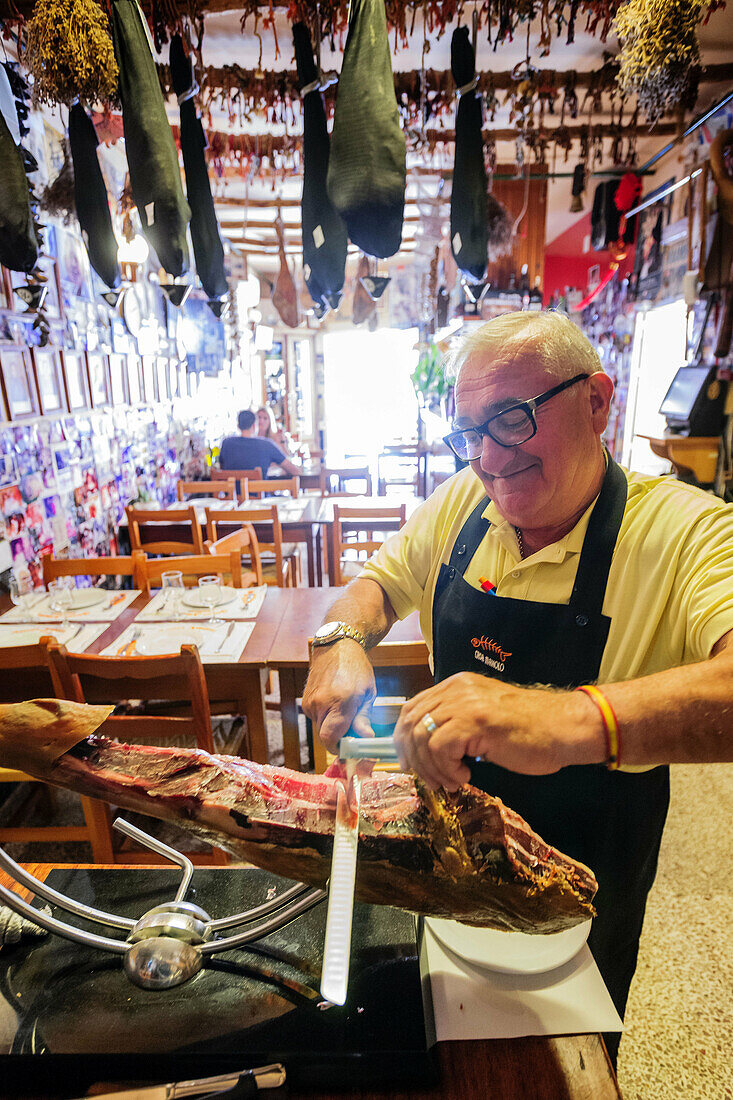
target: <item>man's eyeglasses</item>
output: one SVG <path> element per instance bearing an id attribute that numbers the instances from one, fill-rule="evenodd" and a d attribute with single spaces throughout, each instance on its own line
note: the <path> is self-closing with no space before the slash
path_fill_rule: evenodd
<path id="1" fill-rule="evenodd" d="M 537 409 L 555 396 L 589 376 L 582 372 L 535 397 L 515 404 L 495 414 L 482 424 L 450 433 L 444 437 L 444 441 L 457 457 L 464 461 L 475 460 L 481 456 L 483 445 L 483 437 L 487 435 L 498 444 L 505 447 L 517 446 L 531 439 L 537 432 L 535 413 Z"/>

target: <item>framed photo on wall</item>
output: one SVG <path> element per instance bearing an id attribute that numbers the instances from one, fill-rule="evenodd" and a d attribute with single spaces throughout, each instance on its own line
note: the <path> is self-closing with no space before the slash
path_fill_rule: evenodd
<path id="1" fill-rule="evenodd" d="M 141 358 L 143 372 L 144 400 L 148 403 L 153 403 L 157 401 L 156 382 L 156 362 L 154 357 L 146 355 Z"/>
<path id="2" fill-rule="evenodd" d="M 111 399 L 113 406 L 119 406 L 127 403 L 127 373 L 125 360 L 124 356 L 116 354 L 110 354 L 108 358 L 109 360 L 109 368 Z"/>
<path id="3" fill-rule="evenodd" d="M 32 355 L 40 403 L 40 410 L 43 415 L 67 411 L 66 400 L 63 383 L 63 374 L 57 351 L 45 348 L 33 348 Z"/>
<path id="4" fill-rule="evenodd" d="M 141 380 L 141 367 L 139 357 L 135 354 L 130 354 L 126 356 L 127 362 L 128 397 L 130 405 L 136 407 L 140 404 L 142 399 Z"/>
<path id="5" fill-rule="evenodd" d="M 69 410 L 73 412 L 89 408 L 89 386 L 84 355 L 79 352 L 64 351 L 62 354 Z"/>
<path id="6" fill-rule="evenodd" d="M 106 357 L 98 353 L 87 353 L 87 358 L 89 374 L 89 382 L 92 407 L 96 409 L 109 405 L 111 401 L 110 392 L 110 385 Z"/>
<path id="7" fill-rule="evenodd" d="M 168 366 L 168 360 L 163 357 L 157 357 L 157 379 L 158 401 L 167 401 L 170 396 L 169 389 Z"/>
<path id="8" fill-rule="evenodd" d="M 0 348 L 0 364 L 3 395 L 9 418 L 13 420 L 34 416 L 39 414 L 38 400 L 30 357 L 27 351 L 6 346 Z"/>

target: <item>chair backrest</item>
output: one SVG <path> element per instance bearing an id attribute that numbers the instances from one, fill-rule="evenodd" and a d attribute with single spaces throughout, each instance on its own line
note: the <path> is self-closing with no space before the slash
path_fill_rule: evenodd
<path id="1" fill-rule="evenodd" d="M 298 496 L 300 491 L 300 480 L 297 475 L 290 478 L 264 479 L 250 479 L 245 483 L 249 500 L 260 498 L 263 494 L 282 493 L 289 493 L 294 498 Z"/>
<path id="2" fill-rule="evenodd" d="M 221 512 L 208 508 L 206 510 L 206 538 L 214 544 L 220 537 L 220 527 L 236 524 L 248 523 L 260 529 L 257 537 L 260 553 L 274 556 L 276 581 L 281 588 L 284 584 L 283 570 L 282 530 L 276 504 L 268 507 L 238 508 L 231 511 Z M 267 537 L 271 532 L 271 538 Z"/>
<path id="3" fill-rule="evenodd" d="M 263 577 L 259 542 L 254 528 L 251 523 L 244 522 L 239 528 L 227 535 L 222 536 L 214 542 L 207 538 L 205 542 L 205 548 L 212 554 L 216 555 L 229 554 L 236 551 L 240 556 L 246 552 L 248 556 L 248 564 L 250 569 L 254 574 L 257 585 L 263 584 Z"/>
<path id="4" fill-rule="evenodd" d="M 182 501 L 190 495 L 216 496 L 225 499 L 236 500 L 236 479 L 222 480 L 218 479 L 214 481 L 197 481 L 189 482 L 178 480 L 176 488 L 178 502 Z"/>
<path id="5" fill-rule="evenodd" d="M 406 503 L 397 506 L 352 508 L 340 505 L 334 505 L 334 519 L 332 529 L 332 548 L 335 580 L 337 585 L 346 584 L 350 578 L 343 576 L 342 559 L 345 552 L 356 553 L 356 558 L 365 560 L 380 548 L 384 539 L 374 537 L 376 531 L 385 532 L 397 531 L 404 526 L 406 519 Z"/>
<path id="6" fill-rule="evenodd" d="M 204 553 L 202 531 L 193 506 L 180 509 L 142 509 L 128 505 L 126 509 L 130 542 L 132 550 L 140 550 L 150 554 L 183 554 L 187 553 L 200 555 Z"/>
<path id="7" fill-rule="evenodd" d="M 135 576 L 136 566 L 141 555 L 141 551 L 134 551 L 130 556 L 118 556 L 85 558 L 55 559 L 52 554 L 42 556 L 43 581 L 45 586 L 60 576 Z"/>
<path id="8" fill-rule="evenodd" d="M 320 491 L 322 495 L 340 494 L 345 495 L 372 495 L 372 478 L 369 466 L 340 468 L 322 466 L 319 473 L 319 479 Z M 362 481 L 366 484 L 364 489 L 346 491 L 347 482 Z"/>
<path id="9" fill-rule="evenodd" d="M 213 555 L 205 551 L 200 555 L 189 555 L 152 559 L 147 558 L 141 563 L 138 585 L 148 595 L 151 589 L 162 585 L 162 573 L 171 570 L 181 571 L 185 587 L 192 587 L 196 585 L 199 577 L 210 574 L 218 574 L 225 584 L 228 580 L 234 588 L 242 588 L 241 555 L 237 552 Z"/>
<path id="10" fill-rule="evenodd" d="M 177 654 L 147 657 L 115 657 L 68 653 L 64 646 L 52 645 L 48 647 L 48 660 L 55 692 L 58 697 L 84 703 L 88 690 L 93 699 L 119 703 L 125 699 L 146 701 L 155 700 L 157 704 L 190 701 L 191 715 L 177 716 L 160 715 L 158 705 L 155 714 L 110 716 L 99 729 L 102 734 L 123 741 L 129 740 L 158 744 L 173 740 L 193 739 L 197 747 L 214 753 L 209 699 L 203 668 L 197 647 L 185 644 Z"/>
<path id="11" fill-rule="evenodd" d="M 15 670 L 19 669 L 44 667 L 48 664 L 46 654 L 48 645 L 54 644 L 54 638 L 49 636 L 42 636 L 37 644 L 33 644 L 5 647 L 0 647 L 0 670 Z M 51 623 L 48 628 L 50 636 L 53 633 L 53 628 Z"/>

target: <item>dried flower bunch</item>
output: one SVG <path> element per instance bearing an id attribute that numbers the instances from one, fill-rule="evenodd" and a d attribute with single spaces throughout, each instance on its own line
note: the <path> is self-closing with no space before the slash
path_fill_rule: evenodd
<path id="1" fill-rule="evenodd" d="M 636 93 L 641 108 L 652 124 L 664 113 L 677 106 L 692 107 L 696 98 L 700 58 L 697 28 L 708 6 L 707 0 L 630 0 L 617 11 L 615 28 L 622 45 L 620 57 L 619 86 L 625 94 Z"/>
<path id="2" fill-rule="evenodd" d="M 76 99 L 87 105 L 114 102 L 117 94 L 118 72 L 107 16 L 94 0 L 38 0 L 26 30 L 26 44 L 22 60 L 34 77 L 33 103 L 70 104 Z"/>

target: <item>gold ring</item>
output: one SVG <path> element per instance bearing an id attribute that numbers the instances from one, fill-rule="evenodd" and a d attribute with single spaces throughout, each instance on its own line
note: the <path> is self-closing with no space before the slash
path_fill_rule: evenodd
<path id="1" fill-rule="evenodd" d="M 437 728 L 437 724 L 434 720 L 431 714 L 428 712 L 422 717 L 421 721 L 429 733 L 432 734 Z"/>

